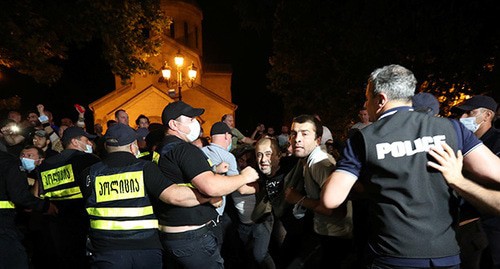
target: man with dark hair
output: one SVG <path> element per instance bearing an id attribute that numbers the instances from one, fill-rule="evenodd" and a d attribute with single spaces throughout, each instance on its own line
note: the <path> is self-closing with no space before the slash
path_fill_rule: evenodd
<path id="1" fill-rule="evenodd" d="M 350 250 L 352 231 L 352 207 L 349 201 L 345 203 L 339 208 L 334 210 L 327 209 L 320 204 L 320 193 L 328 177 L 333 171 L 335 167 L 333 158 L 321 149 L 320 144 L 323 128 L 322 124 L 315 116 L 309 115 L 301 115 L 293 119 L 291 130 L 290 140 L 294 155 L 304 160 L 296 165 L 303 165 L 304 194 L 299 190 L 288 186 L 285 190 L 285 198 L 288 203 L 295 204 L 296 209 L 305 208 L 314 212 L 313 225 L 313 229 L 315 233 L 320 239 L 322 250 L 321 267 L 340 268 L 343 261 L 347 256 Z M 299 210 L 297 211 L 296 217 L 300 217 Z"/>
<path id="2" fill-rule="evenodd" d="M 456 121 L 432 116 L 412 110 L 411 101 L 417 83 L 412 71 L 398 65 L 390 65 L 378 69 L 370 74 L 366 91 L 366 107 L 373 124 L 359 131 L 347 141 L 342 160 L 338 162 L 336 171 L 328 178 L 322 193 L 322 201 L 327 208 L 335 208 L 343 203 L 355 183 L 359 182 L 370 207 L 368 219 L 370 228 L 367 247 L 370 266 L 378 268 L 460 268 L 459 248 L 455 236 L 456 213 L 458 208 L 458 200 L 444 180 L 442 174 L 428 166 L 430 161 L 429 149 L 434 147 L 442 151 L 441 145 L 445 143 L 449 144 L 453 152 L 460 150 L 465 153 L 464 167 L 474 175 L 491 182 L 500 182 L 500 161 L 469 131 Z"/>
<path id="3" fill-rule="evenodd" d="M 47 227 L 44 227 L 43 232 L 48 234 L 45 237 L 51 239 L 46 242 L 48 248 L 52 248 L 51 252 L 53 256 L 46 258 L 51 267 L 56 267 L 67 268 L 69 264 L 73 268 L 86 268 L 86 251 L 85 246 L 88 227 L 88 221 L 84 206 L 84 203 L 77 179 L 82 171 L 93 164 L 100 161 L 98 157 L 92 153 L 92 143 L 89 139 L 95 139 L 94 135 L 89 134 L 79 127 L 74 126 L 66 129 L 63 134 L 62 141 L 64 148 L 62 152 L 52 157 L 46 159 L 39 167 L 39 176 L 37 181 L 40 198 L 49 200 L 56 204 L 59 209 L 59 214 L 55 217 L 48 218 L 46 222 Z"/>
<path id="4" fill-rule="evenodd" d="M 18 229 L 15 222 L 16 216 L 16 206 L 21 206 L 26 208 L 48 213 L 53 214 L 57 214 L 57 209 L 53 204 L 46 200 L 41 200 L 34 197 L 29 191 L 26 176 L 19 168 L 20 164 L 19 159 L 5 152 L 0 151 L 0 254 L 1 268 L 11 268 L 28 269 L 29 267 L 27 255 L 21 241 L 22 240 L 21 233 Z"/>
<path id="5" fill-rule="evenodd" d="M 240 175 L 232 176 L 223 176 L 214 173 L 207 158 L 201 150 L 191 143 L 200 136 L 200 125 L 196 118 L 203 113 L 204 109 L 194 108 L 181 101 L 176 101 L 166 106 L 162 113 L 162 121 L 167 129 L 165 138 L 160 153 L 159 167 L 166 177 L 171 179 L 176 183 L 196 188 L 202 194 L 213 197 L 217 197 L 229 194 L 246 184 L 253 182 L 258 178 L 258 173 L 252 168 L 247 168 L 241 171 Z M 186 268 L 223 268 L 223 260 L 213 232 L 211 228 L 217 224 L 217 211 L 210 205 L 203 204 L 189 208 L 185 208 L 172 205 L 160 204 L 157 214 L 159 219 L 160 237 L 168 256 L 181 264 Z"/>
<path id="6" fill-rule="evenodd" d="M 115 112 L 115 118 L 116 122 L 121 123 L 127 125 L 129 125 L 129 116 L 125 110 L 124 109 L 120 109 Z"/>

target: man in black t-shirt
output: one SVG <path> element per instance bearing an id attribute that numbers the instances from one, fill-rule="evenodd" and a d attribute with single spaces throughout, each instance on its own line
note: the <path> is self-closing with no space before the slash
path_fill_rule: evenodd
<path id="1" fill-rule="evenodd" d="M 160 150 L 159 168 L 167 178 L 171 179 L 176 183 L 194 188 L 204 195 L 215 197 L 229 194 L 244 185 L 255 181 L 259 176 L 253 168 L 247 168 L 241 171 L 240 175 L 230 177 L 215 174 L 203 152 L 198 148 L 190 143 L 199 137 L 200 131 L 200 125 L 196 118 L 203 113 L 205 109 L 196 109 L 181 101 L 177 101 L 170 104 L 165 107 L 162 114 L 162 121 L 167 129 L 165 138 Z M 156 212 L 159 219 L 160 237 L 163 246 L 167 253 L 167 258 L 171 258 L 180 263 L 185 268 L 223 268 L 223 261 L 214 233 L 210 229 L 212 225 L 217 225 L 217 212 L 211 204 L 203 204 L 188 208 L 165 204 L 160 204 Z"/>

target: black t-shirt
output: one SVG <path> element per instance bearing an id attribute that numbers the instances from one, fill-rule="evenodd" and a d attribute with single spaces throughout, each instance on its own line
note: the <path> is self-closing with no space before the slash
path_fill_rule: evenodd
<path id="1" fill-rule="evenodd" d="M 208 171 L 212 171 L 207 158 L 201 150 L 192 144 L 184 141 L 174 136 L 166 136 L 161 147 L 160 157 L 158 165 L 163 174 L 169 179 L 178 184 L 189 184 L 193 178 L 200 174 Z M 203 204 L 198 206 L 186 208 L 160 203 L 159 203 L 156 210 L 161 225 L 173 226 L 196 225 L 201 225 L 215 218 L 217 213 L 212 205 L 208 204 Z"/>

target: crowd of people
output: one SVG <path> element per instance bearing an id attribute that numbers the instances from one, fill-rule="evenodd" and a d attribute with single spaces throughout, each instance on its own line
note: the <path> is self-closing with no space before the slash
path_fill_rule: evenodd
<path id="1" fill-rule="evenodd" d="M 160 123 L 150 123 L 147 116 L 141 114 L 132 127 L 126 110 L 118 109 L 103 134 L 103 126 L 95 124 L 92 131 L 85 127 L 85 107 L 76 105 L 77 122 L 64 117 L 57 126 L 52 114 L 41 104 L 24 116 L 18 111 L 10 111 L 1 125 L 0 166 L 0 268 L 401 268 L 500 268 L 500 132 L 494 126 L 498 106 L 493 98 L 478 94 L 453 108 L 455 119 L 439 117 L 439 101 L 429 93 L 415 93 L 417 81 L 411 71 L 399 65 L 389 65 L 375 70 L 369 76 L 364 107 L 359 109 L 359 121 L 346 130 L 347 138 L 344 142 L 321 122 L 319 115 L 296 115 L 290 124 L 282 124 L 280 135 L 272 128 L 260 123 L 248 137 L 236 128 L 234 114 L 223 115 L 205 134 L 198 120 L 205 111 L 181 101 L 170 102 L 163 110 Z"/>

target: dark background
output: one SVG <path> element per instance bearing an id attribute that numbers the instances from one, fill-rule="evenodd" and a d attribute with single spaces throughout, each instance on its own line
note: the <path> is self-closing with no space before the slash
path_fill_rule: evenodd
<path id="1" fill-rule="evenodd" d="M 230 64 L 233 69 L 232 87 L 233 101 L 238 107 L 236 111 L 236 123 L 242 132 L 250 134 L 258 123 L 262 122 L 268 125 L 275 125 L 277 129 L 281 125 L 282 113 L 282 106 L 281 99 L 275 95 L 270 93 L 266 86 L 266 73 L 268 69 L 268 59 L 271 49 L 271 41 L 270 32 L 264 35 L 253 31 L 244 31 L 240 29 L 239 20 L 231 1 L 227 0 L 198 1 L 204 13 L 203 26 L 203 63 L 215 63 Z M 0 67 L 0 98 L 9 98 L 15 95 L 21 97 L 21 111 L 35 110 L 38 103 L 44 104 L 48 110 L 52 111 L 57 124 L 62 117 L 69 117 L 76 120 L 77 114 L 72 105 L 76 103 L 86 106 L 114 89 L 114 78 L 107 63 L 102 59 L 99 52 L 100 46 L 99 42 L 94 42 L 81 49 L 72 48 L 68 61 L 64 63 L 64 72 L 60 80 L 50 86 L 36 83 L 33 79 L 28 76 L 20 74 L 15 71 Z M 8 111 L 2 111 L 4 115 Z"/>

